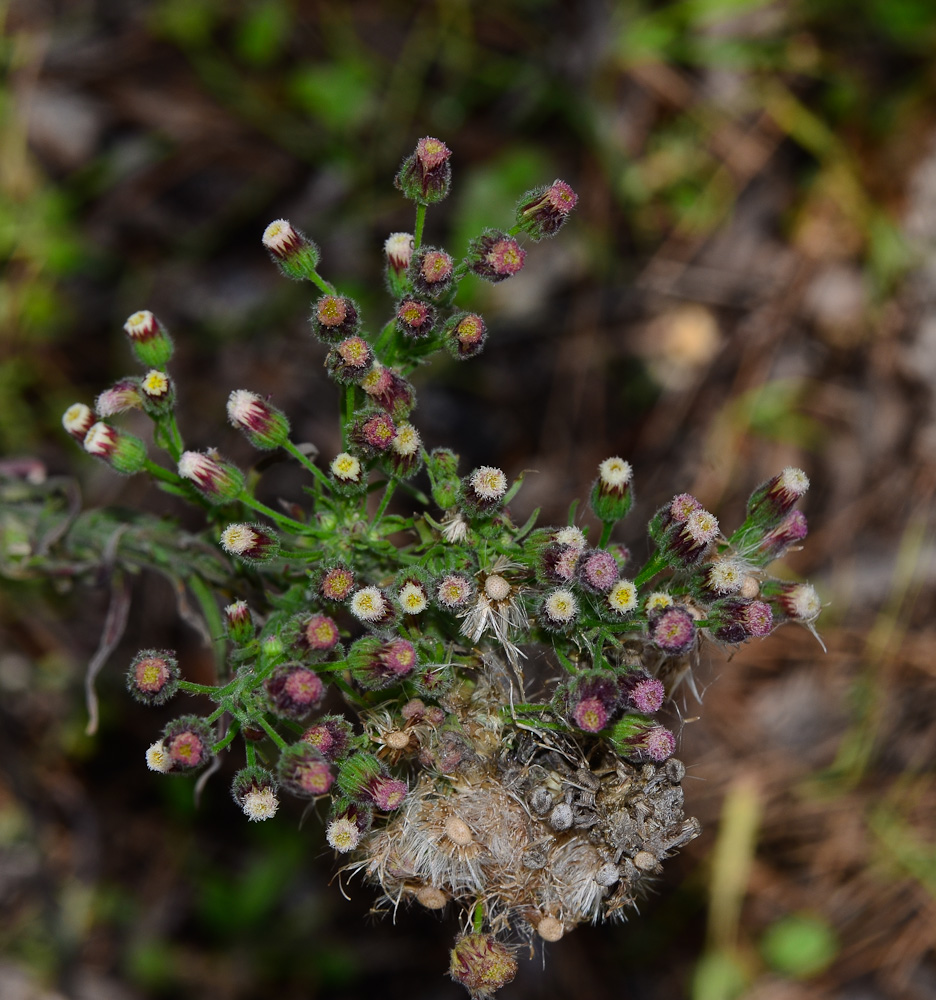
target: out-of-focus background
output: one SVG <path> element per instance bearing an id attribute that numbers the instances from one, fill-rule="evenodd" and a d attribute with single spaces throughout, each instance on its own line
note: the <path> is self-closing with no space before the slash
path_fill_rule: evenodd
<path id="1" fill-rule="evenodd" d="M 247 465 L 253 456 L 223 418 L 232 387 L 270 393 L 304 439 L 334 453 L 336 397 L 306 326 L 310 289 L 280 278 L 258 242 L 266 222 L 285 215 L 321 245 L 323 273 L 359 301 L 373 328 L 391 308 L 381 280 L 383 238 L 412 226 L 412 212 L 390 180 L 420 135 L 438 135 L 453 149 L 453 195 L 428 215 L 427 238 L 457 254 L 483 225 L 509 225 L 518 194 L 560 176 L 581 195 L 576 212 L 557 240 L 531 247 L 523 273 L 500 286 L 466 285 L 463 301 L 484 313 L 492 335 L 482 358 L 423 372 L 416 421 L 428 446 L 455 445 L 466 462 L 532 470 L 516 505 L 556 523 L 588 488 L 600 459 L 617 453 L 634 463 L 638 505 L 621 537 L 640 554 L 643 521 L 675 492 L 692 491 L 732 527 L 751 488 L 788 464 L 804 467 L 814 484 L 803 505 L 813 532 L 784 572 L 814 582 L 826 603 L 817 639 L 790 625 L 729 655 L 708 653 L 697 675 L 705 697 L 679 702 L 687 810 L 703 819 L 704 835 L 668 864 L 654 892 L 625 925 L 580 929 L 527 963 L 503 997 L 798 1000 L 936 997 L 936 664 L 934 512 L 936 473 L 936 13 L 930 0 L 501 0 L 497 3 L 276 0 L 2 0 L 0 111 L 0 448 L 5 456 L 38 458 L 51 475 L 77 475 L 87 505 L 120 504 L 187 517 L 141 478 L 123 480 L 81 454 L 61 431 L 61 412 L 135 370 L 120 327 L 133 310 L 151 308 L 175 334 L 182 428 L 193 447 L 215 445 Z M 100 676 L 102 728 L 88 738 L 81 684 L 108 612 L 106 587 L 64 592 L 48 584 L 0 581 L 0 995 L 5 1000 L 308 1000 L 319 997 L 460 998 L 462 989 L 442 977 L 455 924 L 418 911 L 373 921 L 368 887 L 337 884 L 318 820 L 288 806 L 261 828 L 243 822 L 220 775 L 194 806 L 191 782 L 161 780 L 143 768 L 143 752 L 172 712 L 135 707 L 122 690 L 122 669 L 140 646 L 177 647 L 191 671 L 205 654 L 162 578 L 136 578 L 127 637 Z"/>

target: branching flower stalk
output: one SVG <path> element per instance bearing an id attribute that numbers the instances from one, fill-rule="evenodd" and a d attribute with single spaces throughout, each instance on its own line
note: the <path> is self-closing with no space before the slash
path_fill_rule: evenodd
<path id="1" fill-rule="evenodd" d="M 560 231 L 578 198 L 561 179 L 522 195 L 512 226 L 480 232 L 461 259 L 422 243 L 426 210 L 447 195 L 451 182 L 450 149 L 428 136 L 402 164 L 394 183 L 416 206 L 414 234 L 392 233 L 385 242 L 385 280 L 395 302 L 379 328 L 366 325 L 356 304 L 320 275 L 318 248 L 286 219 L 269 224 L 261 242 L 284 275 L 313 285 L 311 327 L 340 395 L 341 452 L 316 459 L 292 437 L 288 416 L 248 386 L 231 390 L 226 417 L 258 450 L 286 452 L 309 473 L 309 505 L 279 510 L 257 499 L 252 478 L 216 452 L 191 449 L 175 419 L 171 337 L 151 312 L 141 310 L 126 322 L 130 345 L 146 374 L 121 379 L 90 406 L 76 402 L 63 417 L 64 427 L 84 448 L 122 474 L 148 473 L 158 486 L 205 508 L 215 559 L 205 581 L 217 595 L 213 615 L 224 622 L 223 664 L 215 685 L 191 683 L 172 650 L 143 649 L 126 671 L 132 696 L 153 705 L 184 693 L 209 696 L 213 711 L 176 717 L 145 753 L 150 770 L 189 775 L 240 744 L 244 765 L 233 779 L 232 798 L 251 822 L 273 818 L 282 793 L 327 802 L 326 840 L 352 871 L 376 886 L 387 909 L 405 902 L 459 911 L 462 929 L 451 953 L 450 973 L 476 997 L 487 997 L 513 978 L 520 944 L 556 940 L 580 923 L 623 917 L 667 856 L 699 834 L 699 823 L 684 815 L 676 736 L 658 719 L 705 642 L 734 646 L 790 620 L 812 628 L 821 606 L 811 586 L 772 579 L 767 566 L 806 536 L 806 522 L 794 505 L 809 486 L 804 472 L 788 468 L 753 492 L 744 523 L 728 537 L 696 498 L 683 493 L 662 506 L 648 523 L 652 554 L 641 567 L 611 538 L 634 504 L 633 468 L 617 455 L 600 463 L 588 500 L 602 530 L 592 543 L 570 514 L 566 525 L 516 524 L 509 507 L 523 481 L 492 465 L 462 471 L 452 450 L 427 447 L 412 416 L 417 400 L 408 376 L 442 349 L 458 360 L 472 359 L 486 345 L 486 322 L 458 304 L 460 281 L 469 273 L 500 283 L 522 270 L 529 244 Z M 111 419 L 130 407 L 149 414 L 160 459 Z M 422 512 L 409 516 L 392 513 L 392 497 L 401 490 Z"/>

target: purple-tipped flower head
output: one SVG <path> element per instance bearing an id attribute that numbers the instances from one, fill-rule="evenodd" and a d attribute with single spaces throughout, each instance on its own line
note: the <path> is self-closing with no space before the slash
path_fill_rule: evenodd
<path id="1" fill-rule="evenodd" d="M 367 636 L 355 642 L 348 653 L 348 664 L 355 679 L 364 687 L 370 690 L 378 690 L 393 686 L 412 673 L 418 662 L 415 646 L 406 639 L 397 638 L 385 641 L 373 636 Z"/>
<path id="2" fill-rule="evenodd" d="M 555 235 L 561 228 L 577 203 L 578 197 L 570 186 L 563 181 L 557 179 L 547 187 L 540 187 L 527 192 L 521 199 L 518 205 L 516 214 L 518 226 L 536 241 Z"/>
<path id="3" fill-rule="evenodd" d="M 131 409 L 139 409 L 143 406 L 139 380 L 134 378 L 123 378 L 105 390 L 95 399 L 95 411 L 99 417 L 106 418 Z"/>
<path id="4" fill-rule="evenodd" d="M 437 298 L 443 294 L 451 287 L 454 271 L 454 264 L 450 255 L 444 251 L 431 247 L 422 247 L 413 256 L 409 273 L 414 288 L 420 294 Z"/>
<path id="5" fill-rule="evenodd" d="M 311 323 L 314 334 L 327 343 L 336 343 L 356 334 L 360 325 L 359 313 L 355 304 L 350 298 L 328 294 L 319 298 L 315 304 L 311 319 Z"/>
<path id="6" fill-rule="evenodd" d="M 390 414 L 393 419 L 404 419 L 413 408 L 415 401 L 414 391 L 410 383 L 396 372 L 375 364 L 360 382 L 361 387 L 375 403 Z"/>
<path id="7" fill-rule="evenodd" d="M 408 787 L 405 781 L 386 775 L 381 775 L 371 780 L 367 787 L 367 791 L 375 807 L 379 810 L 385 812 L 395 810 L 401 806 L 408 791 Z"/>
<path id="8" fill-rule="evenodd" d="M 757 561 L 763 565 L 782 556 L 792 547 L 806 538 L 808 531 L 808 525 L 805 516 L 799 510 L 792 510 L 779 523 L 763 535 L 760 541 L 756 555 Z"/>
<path id="9" fill-rule="evenodd" d="M 331 652 L 338 644 L 340 636 L 338 626 L 331 617 L 321 614 L 313 614 L 303 626 L 303 639 L 308 648 L 316 652 Z"/>
<path id="10" fill-rule="evenodd" d="M 423 205 L 433 204 L 445 198 L 449 191 L 451 183 L 451 167 L 449 163 L 451 152 L 443 141 L 433 137 L 424 137 L 418 141 L 415 152 L 405 159 L 394 180 L 395 186 L 409 199 Z"/>
<path id="11" fill-rule="evenodd" d="M 436 590 L 436 598 L 440 606 L 445 610 L 454 611 L 463 609 L 470 603 L 474 595 L 474 585 L 469 577 L 461 573 L 451 573 L 441 579 Z"/>
<path id="12" fill-rule="evenodd" d="M 467 260 L 470 268 L 475 274 L 492 282 L 499 282 L 511 277 L 522 269 L 525 257 L 525 252 L 514 238 L 501 231 L 487 229 L 482 235 L 471 241 L 468 248 Z"/>
<path id="13" fill-rule="evenodd" d="M 205 721 L 200 716 L 186 715 L 171 721 L 164 729 L 162 743 L 175 771 L 192 771 L 207 763 L 211 755 L 211 733 Z"/>
<path id="14" fill-rule="evenodd" d="M 324 572 L 318 589 L 324 599 L 335 602 L 344 602 L 353 590 L 355 585 L 355 577 L 353 572 L 349 567 L 339 564 L 328 569 Z"/>
<path id="15" fill-rule="evenodd" d="M 314 671 L 297 663 L 287 663 L 275 669 L 264 685 L 270 706 L 274 713 L 282 717 L 297 720 L 304 718 L 320 703 L 325 693 L 325 685 Z"/>
<path id="16" fill-rule="evenodd" d="M 487 332 L 485 324 L 481 316 L 471 313 L 458 313 L 447 322 L 444 332 L 446 346 L 450 354 L 457 360 L 465 360 L 478 355 L 482 350 L 487 338 Z"/>
<path id="17" fill-rule="evenodd" d="M 611 733 L 611 739 L 618 747 L 623 755 L 638 760 L 647 760 L 659 763 L 668 759 L 675 752 L 676 740 L 672 732 L 645 716 L 635 714 L 623 716 L 614 726 Z"/>
<path id="18" fill-rule="evenodd" d="M 426 338 L 432 331 L 436 321 L 436 311 L 429 303 L 413 298 L 404 298 L 398 305 L 396 315 L 396 325 L 399 332 L 410 339 L 419 340 Z"/>
<path id="19" fill-rule="evenodd" d="M 620 694 L 616 677 L 611 672 L 592 670 L 578 675 L 569 682 L 562 696 L 566 713 L 573 724 L 583 731 L 595 733 L 605 728 L 619 707 L 620 701 Z"/>
<path id="20" fill-rule="evenodd" d="M 633 670 L 618 678 L 618 685 L 622 700 L 627 708 L 649 715 L 658 711 L 662 705 L 665 697 L 665 687 L 659 679 L 652 677 L 643 670 Z"/>
<path id="21" fill-rule="evenodd" d="M 326 794 L 330 789 L 334 781 L 334 775 L 326 760 L 309 742 L 302 741 L 288 747 L 281 752 L 277 767 L 277 775 L 283 788 L 295 796 L 311 798 Z"/>
<path id="22" fill-rule="evenodd" d="M 697 632 L 695 622 L 692 616 L 685 608 L 675 605 L 665 609 L 652 618 L 649 627 L 650 639 L 654 646 L 669 655 L 679 655 L 689 652 L 695 644 Z"/>
<path id="23" fill-rule="evenodd" d="M 132 696 L 142 703 L 152 705 L 162 704 L 171 698 L 177 690 L 180 674 L 174 651 L 147 649 L 141 651 L 134 657 L 127 674 L 127 685 Z"/>
<path id="24" fill-rule="evenodd" d="M 374 354 L 370 345 L 361 336 L 353 336 L 344 339 L 328 352 L 325 364 L 329 377 L 341 385 L 360 384 L 373 368 Z"/>
<path id="25" fill-rule="evenodd" d="M 618 580 L 619 576 L 619 566 L 616 559 L 610 552 L 600 549 L 596 549 L 585 552 L 580 559 L 578 567 L 578 577 L 580 585 L 586 590 L 592 593 L 601 594 L 609 592 Z"/>
<path id="26" fill-rule="evenodd" d="M 351 440 L 369 455 L 374 455 L 385 452 L 389 449 L 397 433 L 393 419 L 386 412 L 362 416 L 351 428 L 350 433 Z"/>
<path id="27" fill-rule="evenodd" d="M 324 759 L 333 762 L 343 759 L 349 751 L 354 736 L 352 726 L 343 716 L 335 715 L 323 717 L 308 727 L 302 735 L 302 741 L 307 744 L 320 754 Z"/>
<path id="28" fill-rule="evenodd" d="M 770 606 L 762 601 L 747 601 L 730 598 L 713 603 L 709 612 L 709 627 L 714 637 L 719 641 L 731 644 L 740 643 L 751 637 L 763 637 L 769 634 L 773 626 L 773 618 Z"/>

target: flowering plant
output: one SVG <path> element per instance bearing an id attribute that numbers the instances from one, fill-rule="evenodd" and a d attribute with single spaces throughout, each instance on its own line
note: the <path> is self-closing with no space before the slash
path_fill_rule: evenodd
<path id="1" fill-rule="evenodd" d="M 523 483 L 493 465 L 460 471 L 458 456 L 442 446 L 427 450 L 411 417 L 417 398 L 408 376 L 440 349 L 463 361 L 479 354 L 488 336 L 484 319 L 457 304 L 460 282 L 469 272 L 498 283 L 524 267 L 525 247 L 560 231 L 578 198 L 561 179 L 523 195 L 510 229 L 484 229 L 460 260 L 422 240 L 426 209 L 446 196 L 451 183 L 450 150 L 437 138 L 423 138 L 396 175 L 396 186 L 417 206 L 414 234 L 394 233 L 386 240 L 386 284 L 396 304 L 380 330 L 367 328 L 357 305 L 320 276 L 317 247 L 285 219 L 269 224 L 262 242 L 284 275 L 315 286 L 311 332 L 324 345 L 327 373 L 340 389 L 341 451 L 325 461 L 292 439 L 289 418 L 270 401 L 245 387 L 230 392 L 226 417 L 259 451 L 284 450 L 309 473 L 308 505 L 267 506 L 255 496 L 259 480 L 213 452 L 188 450 L 175 418 L 171 337 L 148 310 L 132 315 L 124 328 L 145 375 L 123 379 L 97 397 L 95 409 L 77 402 L 63 416 L 64 427 L 91 453 L 122 474 L 149 473 L 160 487 L 205 508 L 208 526 L 189 561 L 209 624 L 224 622 L 224 664 L 212 685 L 188 681 L 173 650 L 144 649 L 126 672 L 131 695 L 147 704 L 161 704 L 179 693 L 207 696 L 214 709 L 173 719 L 145 754 L 150 770 L 167 774 L 194 774 L 240 741 L 243 764 L 232 780 L 232 797 L 250 821 L 271 819 L 283 793 L 327 804 L 327 843 L 376 889 L 387 908 L 409 900 L 432 909 L 459 908 L 463 925 L 450 956 L 450 974 L 476 996 L 488 996 L 514 977 L 518 942 L 557 939 L 579 923 L 623 916 L 666 856 L 699 834 L 699 823 L 684 814 L 676 735 L 657 719 L 679 684 L 693 685 L 692 668 L 702 642 L 735 645 L 791 620 L 812 628 L 820 603 L 811 586 L 768 577 L 767 566 L 806 536 L 805 518 L 793 507 L 809 486 L 805 473 L 789 467 L 753 492 L 743 525 L 727 536 L 696 498 L 681 493 L 649 520 L 650 558 L 639 566 L 613 534 L 634 504 L 633 469 L 619 456 L 602 461 L 589 491 L 589 506 L 603 529 L 594 541 L 576 524 L 574 503 L 565 526 L 537 526 L 537 512 L 518 525 L 509 506 Z M 151 460 L 147 444 L 110 421 L 131 407 L 147 412 L 166 464 Z M 394 514 L 392 499 L 401 492 L 419 513 Z M 229 595 L 222 617 L 214 592 Z"/>

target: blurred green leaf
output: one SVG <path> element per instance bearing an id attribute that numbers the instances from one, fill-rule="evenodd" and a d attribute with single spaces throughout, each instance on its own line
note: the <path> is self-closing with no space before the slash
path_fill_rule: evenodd
<path id="1" fill-rule="evenodd" d="M 216 0 L 163 0 L 150 11 L 151 23 L 156 33 L 168 38 L 184 46 L 203 46 L 208 44 L 220 12 Z"/>
<path id="2" fill-rule="evenodd" d="M 705 955 L 697 964 L 693 978 L 691 993 L 692 1000 L 733 1000 L 743 994 L 747 985 L 747 975 L 736 957 L 724 951 L 717 951 Z"/>
<path id="3" fill-rule="evenodd" d="M 258 67 L 268 67 L 281 53 L 284 41 L 292 24 L 292 16 L 286 4 L 280 0 L 266 0 L 250 7 L 239 26 L 235 38 L 235 46 L 239 56 L 246 62 Z"/>
<path id="4" fill-rule="evenodd" d="M 354 58 L 338 63 L 308 64 L 295 70 L 288 84 L 290 96 L 297 106 L 334 130 L 357 126 L 371 114 L 374 106 L 375 84 L 373 71 L 364 63 Z"/>
<path id="5" fill-rule="evenodd" d="M 784 975 L 799 979 L 806 979 L 822 973 L 834 960 L 839 950 L 837 938 L 827 923 L 819 917 L 805 914 L 787 916 L 773 924 L 766 932 L 761 943 L 761 952 L 766 962 L 776 971 Z"/>

